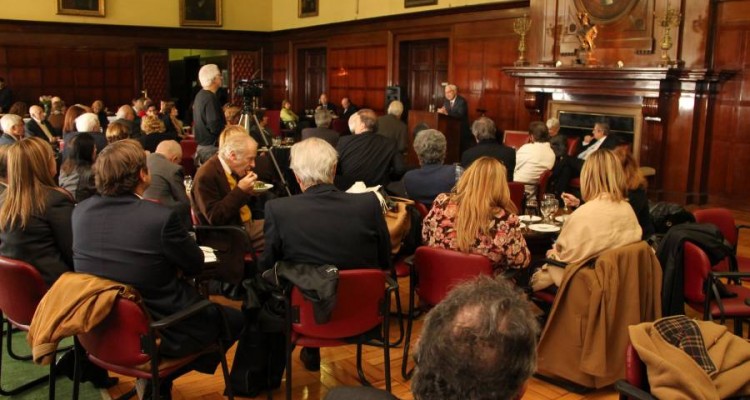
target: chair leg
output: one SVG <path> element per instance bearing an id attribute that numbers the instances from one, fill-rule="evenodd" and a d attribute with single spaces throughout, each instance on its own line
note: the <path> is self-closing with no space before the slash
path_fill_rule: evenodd
<path id="1" fill-rule="evenodd" d="M 218 350 L 220 354 L 220 360 L 225 384 L 225 388 L 226 394 L 229 400 L 234 400 L 234 395 L 232 390 L 227 361 L 226 359 L 224 346 L 222 345 L 220 339 L 218 342 Z"/>
<path id="2" fill-rule="evenodd" d="M 370 382 L 366 379 L 362 367 L 362 344 L 361 339 L 358 339 L 356 355 L 356 366 L 358 375 L 363 386 L 368 386 L 368 387 L 372 386 Z"/>
<path id="3" fill-rule="evenodd" d="M 394 290 L 395 295 L 396 309 L 396 313 L 398 318 L 399 328 L 399 338 L 394 342 L 388 345 L 395 347 L 399 346 L 402 342 L 404 338 L 404 317 L 400 299 L 400 294 L 398 290 Z"/>
<path id="4" fill-rule="evenodd" d="M 409 356 L 409 349 L 413 325 L 413 321 L 415 317 L 414 303 L 415 289 L 413 282 L 414 278 L 414 273 L 410 279 L 409 303 L 408 306 L 409 308 L 407 316 L 407 325 L 403 348 L 403 355 L 401 373 L 404 380 L 410 380 L 413 373 L 413 368 L 407 371 L 407 368 Z"/>
<path id="5" fill-rule="evenodd" d="M 25 356 L 16 354 L 12 347 L 13 326 L 10 322 L 6 320 L 6 327 L 7 325 L 6 332 L 8 333 L 6 336 L 6 340 L 8 353 L 12 359 L 23 361 L 28 361 L 32 359 L 32 355 L 30 354 Z"/>
<path id="6" fill-rule="evenodd" d="M 49 376 L 47 375 L 41 377 L 12 389 L 4 389 L 2 386 L 2 352 L 0 352 L 0 395 L 5 396 L 12 396 L 22 392 L 28 389 L 43 383 L 48 380 Z M 12 336 L 12 329 L 11 325 L 8 321 L 5 325 L 7 326 L 6 330 L 6 334 L 8 337 Z M 10 338 L 8 342 L 10 345 Z M 0 350 L 2 347 L 0 345 Z"/>
<path id="7" fill-rule="evenodd" d="M 53 400 L 55 399 L 56 379 L 56 372 L 55 365 L 56 361 L 54 356 L 53 359 L 49 367 L 49 400 Z"/>
<path id="8" fill-rule="evenodd" d="M 389 343 L 390 337 L 390 313 L 384 313 L 383 329 L 384 331 L 383 336 L 384 340 L 383 340 L 385 371 L 386 391 L 391 392 L 391 380 L 390 357 L 390 347 Z M 401 330 L 401 335 L 400 342 L 403 338 L 403 318 L 400 311 L 400 302 L 398 304 L 399 314 L 401 322 L 400 326 Z M 386 292 L 386 309 L 390 310 L 390 294 Z M 396 289 L 396 297 L 398 300 L 398 292 Z"/>

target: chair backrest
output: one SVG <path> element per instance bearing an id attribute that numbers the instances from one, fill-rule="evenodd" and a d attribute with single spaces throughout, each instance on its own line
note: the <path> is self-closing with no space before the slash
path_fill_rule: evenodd
<path id="1" fill-rule="evenodd" d="M 537 193 L 537 198 L 540 205 L 541 201 L 547 192 L 549 182 L 552 174 L 552 170 L 546 170 L 540 175 L 538 188 Z"/>
<path id="2" fill-rule="evenodd" d="M 686 241 L 683 246 L 683 267 L 684 281 L 683 285 L 684 291 L 684 296 L 687 301 L 691 303 L 701 303 L 705 300 L 704 287 L 705 281 L 708 277 L 711 268 L 711 264 L 709 259 L 705 252 L 698 246 L 690 242 Z"/>
<path id="3" fill-rule="evenodd" d="M 450 290 L 457 284 L 472 278 L 481 274 L 492 275 L 493 270 L 490 260 L 484 256 L 425 246 L 421 246 L 415 251 L 414 265 L 418 278 L 417 292 L 421 300 L 430 305 L 435 305 L 442 301 Z"/>
<path id="4" fill-rule="evenodd" d="M 355 270 L 339 270 L 339 277 L 336 304 L 327 323 L 319 325 L 315 322 L 312 303 L 304 298 L 302 294 L 296 287 L 292 289 L 291 300 L 292 309 L 299 312 L 299 320 L 292 323 L 292 328 L 294 332 L 307 336 L 326 339 L 333 339 L 350 337 L 362 334 L 381 324 L 383 320 L 385 293 L 385 274 L 380 269 L 359 269 Z"/>
<path id="5" fill-rule="evenodd" d="M 518 182 L 508 182 L 509 189 L 510 195 L 512 201 L 516 207 L 519 214 L 523 209 L 523 199 L 525 191 L 525 184 Z"/>
<path id="6" fill-rule="evenodd" d="M 48 289 L 38 270 L 29 264 L 22 261 L 0 256 L 0 307 L 5 317 L 18 326 L 28 329 L 38 304 Z"/>
<path id="7" fill-rule="evenodd" d="M 194 156 L 197 150 L 197 143 L 195 140 L 187 139 L 183 139 L 180 143 L 182 150 L 182 154 L 181 165 L 185 174 L 188 175 L 194 176 L 196 171 Z"/>
<path id="8" fill-rule="evenodd" d="M 341 135 L 345 135 L 349 133 L 348 128 L 348 122 L 341 118 L 340 118 L 332 120 L 331 126 L 331 129 L 337 132 Z"/>
<path id="9" fill-rule="evenodd" d="M 142 338 L 149 334 L 149 318 L 140 304 L 136 301 L 118 297 L 115 301 L 109 315 L 99 324 L 89 332 L 77 335 L 79 342 L 89 354 L 97 359 L 110 364 L 126 367 L 133 367 L 144 364 L 150 361 L 151 357 L 142 347 Z"/>
<path id="10" fill-rule="evenodd" d="M 712 209 L 695 210 L 693 213 L 697 223 L 709 223 L 717 226 L 726 240 L 735 248 L 737 244 L 738 236 L 734 218 L 730 210 L 723 208 L 710 208 Z"/>
<path id="11" fill-rule="evenodd" d="M 428 215 L 429 211 L 428 207 L 424 204 L 418 201 L 415 201 L 414 204 L 416 208 L 419 212 L 423 220 Z"/>
<path id="12" fill-rule="evenodd" d="M 570 156 L 574 156 L 577 154 L 576 153 L 578 138 L 576 137 L 567 136 L 567 154 Z"/>
<path id="13" fill-rule="evenodd" d="M 522 146 L 527 143 L 529 143 L 529 131 L 504 130 L 504 138 L 503 142 L 505 145 L 517 150 Z"/>
<path id="14" fill-rule="evenodd" d="M 279 136 L 281 131 L 281 127 L 280 110 L 265 110 L 265 114 L 268 119 L 268 122 L 266 128 L 272 132 L 273 136 Z"/>
<path id="15" fill-rule="evenodd" d="M 641 389 L 645 391 L 649 391 L 648 378 L 646 372 L 646 367 L 635 348 L 633 347 L 632 343 L 629 343 L 626 350 L 625 363 L 626 363 L 625 376 L 626 381 L 637 388 Z"/>

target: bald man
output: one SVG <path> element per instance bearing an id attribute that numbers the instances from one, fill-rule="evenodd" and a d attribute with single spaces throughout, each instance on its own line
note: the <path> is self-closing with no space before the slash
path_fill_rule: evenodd
<path id="1" fill-rule="evenodd" d="M 155 152 L 147 156 L 147 165 L 151 178 L 151 183 L 144 193 L 143 198 L 157 200 L 162 204 L 174 209 L 183 225 L 189 230 L 193 229 L 190 214 L 190 202 L 187 196 L 184 184 L 184 173 L 181 165 L 182 155 L 182 149 L 178 142 L 171 140 L 165 140 L 158 144 Z"/>
<path id="2" fill-rule="evenodd" d="M 59 139 L 55 130 L 50 123 L 46 120 L 46 116 L 42 107 L 35 105 L 30 107 L 29 112 L 31 118 L 25 125 L 25 131 L 28 136 L 33 136 L 41 138 L 53 144 L 57 143 Z"/>

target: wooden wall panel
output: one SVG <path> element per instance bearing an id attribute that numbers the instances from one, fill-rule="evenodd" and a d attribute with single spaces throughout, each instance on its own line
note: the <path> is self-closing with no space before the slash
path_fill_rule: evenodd
<path id="1" fill-rule="evenodd" d="M 339 47 L 328 50 L 328 89 L 329 101 L 333 102 L 340 107 L 340 101 L 342 97 L 349 97 L 351 102 L 361 108 L 370 108 L 381 114 L 384 110 L 384 103 L 385 89 L 387 85 L 387 47 L 383 45 L 360 45 L 362 46 Z"/>
<path id="2" fill-rule="evenodd" d="M 285 49 L 281 49 L 270 55 L 270 65 L 268 65 L 264 78 L 270 81 L 270 89 L 266 95 L 266 107 L 273 109 L 280 109 L 281 105 L 281 101 L 289 98 L 288 83 L 288 77 L 289 53 Z"/>

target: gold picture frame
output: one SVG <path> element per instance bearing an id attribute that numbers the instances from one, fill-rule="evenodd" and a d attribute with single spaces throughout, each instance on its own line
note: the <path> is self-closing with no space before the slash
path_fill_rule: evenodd
<path id="1" fill-rule="evenodd" d="M 405 8 L 421 6 L 434 5 L 438 4 L 438 0 L 404 0 L 404 6 Z"/>
<path id="2" fill-rule="evenodd" d="M 180 26 L 222 26 L 222 0 L 179 0 L 180 10 Z"/>
<path id="3" fill-rule="evenodd" d="M 319 14 L 319 0 L 298 0 L 298 17 L 300 18 L 318 16 Z"/>
<path id="4" fill-rule="evenodd" d="M 105 17 L 105 0 L 57 0 L 57 15 L 75 15 L 99 17 Z"/>

